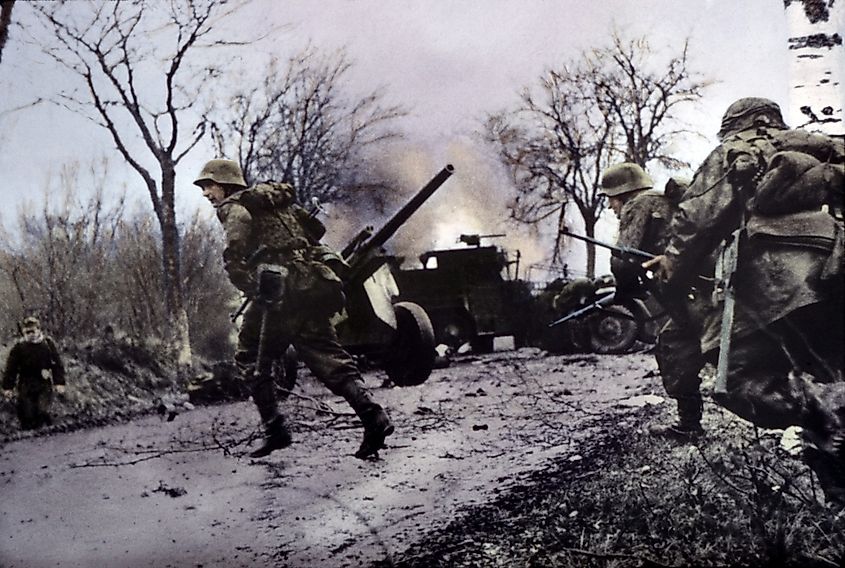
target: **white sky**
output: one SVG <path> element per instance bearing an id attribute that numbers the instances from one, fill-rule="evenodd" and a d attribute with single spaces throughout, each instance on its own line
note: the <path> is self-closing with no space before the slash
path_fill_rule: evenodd
<path id="1" fill-rule="evenodd" d="M 257 49 L 285 56 L 300 50 L 309 41 L 325 51 L 345 47 L 355 64 L 349 76 L 349 89 L 362 93 L 384 85 L 391 100 L 413 109 L 403 126 L 407 131 L 407 151 L 426 164 L 416 183 L 422 183 L 449 161 L 457 169 L 454 185 L 481 183 L 468 191 L 479 192 L 489 183 L 506 186 L 506 180 L 489 180 L 490 171 L 481 172 L 470 133 L 484 114 L 515 104 L 520 87 L 535 83 L 545 68 L 557 66 L 589 47 L 606 45 L 614 25 L 627 36 L 647 35 L 655 49 L 679 47 L 687 36 L 691 39 L 690 62 L 704 77 L 720 81 L 705 93 L 705 100 L 685 118 L 710 138 L 677 150 L 694 163 L 702 159 L 713 143 L 721 114 L 730 102 L 743 96 L 765 96 L 787 106 L 787 34 L 782 2 L 775 0 L 589 0 L 390 0 L 289 0 L 282 2 L 267 0 L 248 5 L 236 20 L 241 31 L 260 30 L 268 23 L 289 27 Z M 4 112 L 52 89 L 64 80 L 55 66 L 44 62 L 32 48 L 17 41 L 20 31 L 14 29 L 0 64 L 0 186 L 5 222 L 21 199 L 42 193 L 49 175 L 66 162 L 113 155 L 112 187 L 124 185 L 148 202 L 137 174 L 124 167 L 109 138 L 99 127 L 65 110 L 44 105 L 16 113 Z M 198 197 L 190 181 L 210 154 L 207 146 L 197 148 L 179 167 L 177 185 L 181 213 L 207 207 Z M 17 2 L 12 18 L 27 24 L 32 15 L 24 2 Z M 242 60 L 245 67 L 256 60 L 255 53 L 245 52 Z M 499 232 L 501 227 L 475 227 L 480 232 Z"/>

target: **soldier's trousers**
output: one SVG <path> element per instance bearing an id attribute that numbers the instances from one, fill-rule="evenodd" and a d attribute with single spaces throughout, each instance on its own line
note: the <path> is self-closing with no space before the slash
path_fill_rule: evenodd
<path id="1" fill-rule="evenodd" d="M 358 368 L 351 356 L 340 344 L 335 331 L 328 317 L 312 317 L 301 313 L 285 314 L 271 309 L 265 338 L 268 357 L 280 357 L 290 344 L 294 346 L 299 357 L 317 378 L 333 393 L 344 398 L 359 415 L 376 405 L 365 387 Z M 252 303 L 244 314 L 243 324 L 239 333 L 236 361 L 244 376 L 248 379 L 257 362 L 262 316 L 262 307 Z M 279 415 L 272 377 L 257 377 L 251 386 L 253 398 L 263 422 L 268 423 Z"/>
<path id="2" fill-rule="evenodd" d="M 733 339 L 730 350 L 727 383 L 727 395 L 720 397 L 718 401 L 731 411 L 759 426 L 766 428 L 783 428 L 798 426 L 823 431 L 832 427 L 833 416 L 844 409 L 831 407 L 845 387 L 843 380 L 843 352 L 841 314 L 831 315 L 824 304 L 815 304 L 798 310 L 764 328 L 743 337 Z"/>
<path id="3" fill-rule="evenodd" d="M 842 329 L 841 313 L 831 314 L 829 305 L 816 304 L 795 311 L 763 329 L 732 340 L 727 379 L 727 395 L 714 395 L 715 400 L 736 414 L 761 427 L 781 429 L 800 425 L 805 444 L 804 460 L 815 473 L 828 500 L 845 504 L 845 392 L 843 377 Z"/>
<path id="4" fill-rule="evenodd" d="M 52 424 L 52 420 L 49 411 L 53 396 L 52 384 L 40 377 L 32 378 L 20 377 L 17 389 L 17 413 L 22 429 L 33 429 Z"/>
<path id="5" fill-rule="evenodd" d="M 676 399 L 684 399 L 688 398 L 701 399 L 700 389 L 701 381 L 699 373 L 706 362 L 701 350 L 699 335 L 696 330 L 687 326 L 680 326 L 671 318 L 664 326 L 659 333 L 655 353 L 664 388 L 669 396 Z"/>

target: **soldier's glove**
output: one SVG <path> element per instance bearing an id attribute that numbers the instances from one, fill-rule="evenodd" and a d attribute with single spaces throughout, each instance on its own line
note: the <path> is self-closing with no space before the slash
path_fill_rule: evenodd
<path id="1" fill-rule="evenodd" d="M 260 264 L 257 269 L 257 296 L 260 302 L 267 304 L 279 303 L 283 300 L 285 293 L 288 270 L 283 266 L 271 264 Z"/>
<path id="2" fill-rule="evenodd" d="M 673 264 L 669 257 L 665 255 L 660 255 L 641 264 L 642 268 L 647 271 L 652 271 L 656 280 L 662 283 L 664 283 L 673 277 Z"/>

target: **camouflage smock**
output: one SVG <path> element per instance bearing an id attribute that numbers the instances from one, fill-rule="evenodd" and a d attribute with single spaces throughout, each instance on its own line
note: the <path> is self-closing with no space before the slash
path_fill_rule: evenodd
<path id="1" fill-rule="evenodd" d="M 617 245 L 634 248 L 657 255 L 662 253 L 668 243 L 668 230 L 672 215 L 672 207 L 668 199 L 662 194 L 651 191 L 645 191 L 635 196 L 623 205 L 620 215 Z M 638 276 L 642 272 L 637 264 L 627 261 L 614 253 L 610 261 L 611 269 L 616 281 L 617 290 L 623 293 L 638 287 Z"/>
<path id="2" fill-rule="evenodd" d="M 737 190 L 729 178 L 729 169 L 738 155 L 751 153 L 760 161 L 760 174 L 773 155 L 779 151 L 794 150 L 809 154 L 826 163 L 842 163 L 843 155 L 842 143 L 828 136 L 797 130 L 785 130 L 763 127 L 739 132 L 725 139 L 705 160 L 696 173 L 688 190 L 680 202 L 670 228 L 670 240 L 665 252 L 673 267 L 666 286 L 676 289 L 685 288 L 704 262 L 741 223 L 744 216 L 753 224 L 765 224 L 765 220 L 756 222 L 748 209 L 753 196 Z M 737 299 L 733 332 L 734 336 L 741 336 L 762 328 L 798 308 L 826 300 L 826 291 L 817 285 L 818 277 L 827 258 L 818 251 L 795 246 L 765 253 L 755 243 L 742 242 L 737 268 L 736 287 Z M 718 347 L 721 320 L 721 307 L 714 298 L 713 309 L 707 316 L 702 336 L 702 348 L 705 352 Z M 790 237 L 801 238 L 802 225 L 797 223 Z"/>
<path id="3" fill-rule="evenodd" d="M 223 253 L 224 265 L 233 284 L 248 296 L 254 295 L 256 286 L 256 266 L 260 263 L 271 263 L 285 266 L 289 272 L 287 285 L 292 307 L 319 306 L 331 313 L 339 308 L 343 301 L 341 281 L 326 263 L 326 258 L 338 259 L 337 255 L 318 242 L 324 228 L 294 202 L 293 188 L 287 184 L 267 183 L 237 192 L 223 200 L 217 207 L 217 215 L 226 233 L 226 246 Z"/>

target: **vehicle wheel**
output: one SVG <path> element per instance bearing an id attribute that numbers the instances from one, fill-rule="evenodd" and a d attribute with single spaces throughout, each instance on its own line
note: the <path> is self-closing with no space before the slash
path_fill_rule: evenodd
<path id="1" fill-rule="evenodd" d="M 447 345 L 453 349 L 457 349 L 466 342 L 470 341 L 474 334 L 474 327 L 467 314 L 453 313 L 448 316 L 442 324 L 438 327 L 439 334 L 436 334 L 436 340 L 440 343 Z"/>
<path id="2" fill-rule="evenodd" d="M 281 358 L 274 360 L 272 368 L 272 373 L 274 381 L 277 387 L 276 393 L 278 400 L 284 400 L 289 396 L 296 384 L 298 373 L 298 366 L 299 362 L 297 352 L 293 346 L 289 346 Z"/>
<path id="3" fill-rule="evenodd" d="M 653 312 L 648 303 L 640 299 L 633 299 L 630 303 L 625 305 L 637 318 L 639 325 L 639 332 L 637 340 L 643 343 L 652 345 L 656 343 L 659 332 L 665 322 L 664 318 L 653 319 Z M 659 314 L 662 309 L 658 304 L 657 311 Z"/>
<path id="4" fill-rule="evenodd" d="M 595 353 L 606 354 L 615 354 L 627 352 L 633 345 L 640 333 L 639 325 L 630 309 L 623 306 L 616 305 L 592 315 L 588 318 L 589 338 L 590 347 Z"/>
<path id="5" fill-rule="evenodd" d="M 388 349 L 385 369 L 389 378 L 398 386 L 412 386 L 422 384 L 429 376 L 433 367 L 436 355 L 434 334 L 430 319 L 424 310 L 417 304 L 410 302 L 398 302 L 394 307 L 397 319 L 397 329 L 392 342 Z"/>

